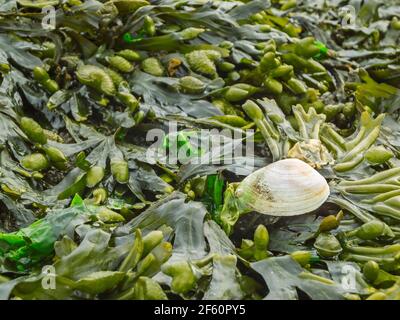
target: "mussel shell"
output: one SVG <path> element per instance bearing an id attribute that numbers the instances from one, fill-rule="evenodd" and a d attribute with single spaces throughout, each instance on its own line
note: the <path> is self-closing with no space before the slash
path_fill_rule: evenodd
<path id="1" fill-rule="evenodd" d="M 318 208 L 325 202 L 329 195 L 329 187 L 325 179 L 315 170 L 311 166 L 300 160 L 296 159 L 285 159 L 273 163 L 252 173 L 241 182 L 236 191 L 236 196 L 240 203 L 249 209 L 264 214 L 275 216 L 292 216 L 299 215 L 310 212 Z"/>

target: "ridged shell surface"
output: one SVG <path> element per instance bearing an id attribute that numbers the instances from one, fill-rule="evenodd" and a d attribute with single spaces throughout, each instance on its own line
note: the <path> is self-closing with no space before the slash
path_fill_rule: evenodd
<path id="1" fill-rule="evenodd" d="M 241 182 L 236 191 L 236 195 L 239 201 L 248 208 L 257 212 L 273 216 L 289 216 L 300 215 L 315 210 L 325 202 L 329 195 L 329 187 L 324 177 L 321 175 L 309 165 L 302 161 L 297 159 L 285 159 L 273 163 L 252 173 Z"/>

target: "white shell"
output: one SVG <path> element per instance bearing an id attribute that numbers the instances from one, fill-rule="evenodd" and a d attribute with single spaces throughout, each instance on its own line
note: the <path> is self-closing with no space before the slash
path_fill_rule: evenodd
<path id="1" fill-rule="evenodd" d="M 251 210 L 261 213 L 273 216 L 289 216 L 300 215 L 314 210 L 318 208 L 325 202 L 329 195 L 329 187 L 325 179 L 315 170 L 311 166 L 300 160 L 296 159 L 285 159 L 273 163 L 252 173 L 241 182 L 236 190 L 236 196 L 241 204 Z"/>

